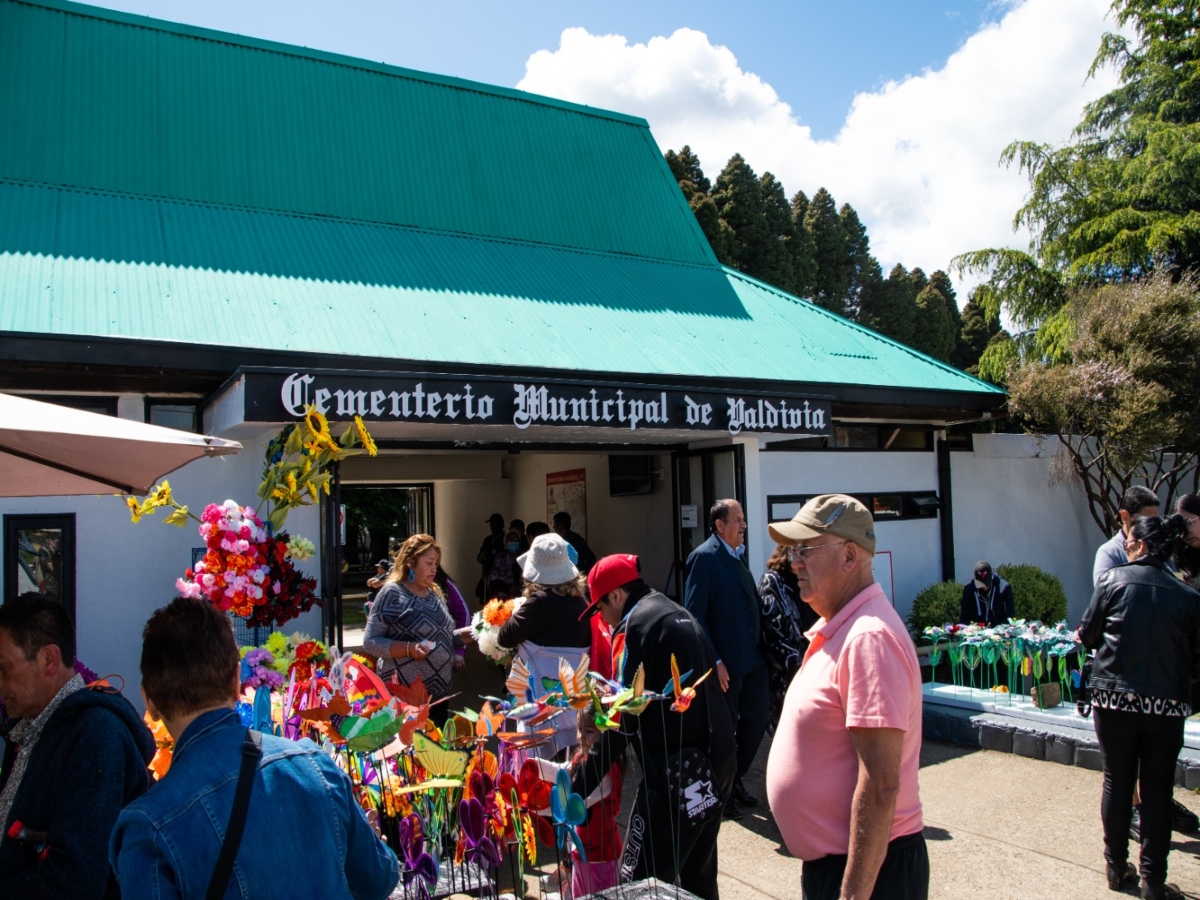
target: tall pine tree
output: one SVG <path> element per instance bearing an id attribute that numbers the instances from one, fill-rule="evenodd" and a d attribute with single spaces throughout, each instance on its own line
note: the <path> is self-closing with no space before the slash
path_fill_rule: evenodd
<path id="1" fill-rule="evenodd" d="M 898 264 L 890 271 L 888 278 L 864 293 L 861 303 L 859 322 L 892 339 L 911 345 L 913 338 L 916 316 L 916 293 L 908 273 L 902 265 Z"/>
<path id="2" fill-rule="evenodd" d="M 844 303 L 845 315 L 852 317 L 857 317 L 863 292 L 869 291 L 882 282 L 882 274 L 879 264 L 871 254 L 866 228 L 862 224 L 855 210 L 848 204 L 844 204 L 839 213 L 839 218 L 846 237 L 847 257 L 847 289 Z"/>
<path id="3" fill-rule="evenodd" d="M 702 170 L 699 159 L 686 144 L 678 154 L 671 150 L 666 151 L 665 158 L 700 226 L 717 258 L 722 264 L 729 265 L 733 263 L 729 247 L 730 239 L 729 230 L 722 222 L 716 205 L 711 195 L 711 183 Z"/>
<path id="4" fill-rule="evenodd" d="M 721 219 L 729 229 L 728 248 L 733 267 L 754 276 L 764 268 L 762 259 L 768 238 L 761 185 L 757 176 L 740 154 L 735 154 L 717 178 L 714 187 L 713 198 Z"/>
<path id="5" fill-rule="evenodd" d="M 955 354 L 951 361 L 957 367 L 966 371 L 976 367 L 983 352 L 990 342 L 1001 330 L 999 316 L 988 316 L 985 310 L 972 296 L 962 311 L 962 326 Z"/>
<path id="6" fill-rule="evenodd" d="M 791 199 L 791 213 L 793 228 L 793 238 L 791 246 L 794 278 L 791 292 L 802 298 L 811 298 L 815 292 L 817 272 L 816 249 L 812 233 L 805 224 L 806 215 L 810 205 L 807 195 L 802 191 L 798 191 Z"/>
<path id="7" fill-rule="evenodd" d="M 928 285 L 917 295 L 916 302 L 917 311 L 912 344 L 914 348 L 934 358 L 948 363 L 955 348 L 955 336 L 945 297 L 934 286 Z"/>
<path id="8" fill-rule="evenodd" d="M 774 175 L 768 172 L 763 175 L 760 181 L 766 241 L 756 259 L 757 270 L 751 273 L 756 277 L 789 292 L 795 292 L 795 273 L 791 244 L 793 240 L 793 226 L 790 207 L 782 184 L 775 179 Z"/>
<path id="9" fill-rule="evenodd" d="M 847 311 L 846 299 L 849 291 L 851 278 L 847 237 L 833 197 L 823 186 L 811 199 L 804 217 L 804 227 L 812 236 L 816 269 L 811 296 L 816 304 L 839 315 L 845 315 Z"/>

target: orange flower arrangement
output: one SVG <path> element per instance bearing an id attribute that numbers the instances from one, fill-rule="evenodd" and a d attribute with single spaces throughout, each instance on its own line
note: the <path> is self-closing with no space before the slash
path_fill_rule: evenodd
<path id="1" fill-rule="evenodd" d="M 511 648 L 505 648 L 499 644 L 498 637 L 501 626 L 510 620 L 523 601 L 523 598 L 509 599 L 495 598 L 485 604 L 481 612 L 475 614 L 472 623 L 476 636 L 477 646 L 483 654 L 502 665 L 511 653 Z"/>
<path id="2" fill-rule="evenodd" d="M 482 612 L 482 619 L 489 626 L 498 628 L 505 624 L 513 615 L 514 605 L 512 600 L 493 599 L 484 606 Z"/>

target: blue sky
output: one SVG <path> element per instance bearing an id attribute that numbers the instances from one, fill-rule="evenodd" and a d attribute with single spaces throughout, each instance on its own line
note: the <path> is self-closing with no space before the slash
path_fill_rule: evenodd
<path id="1" fill-rule="evenodd" d="M 619 34 L 636 43 L 686 27 L 704 32 L 712 43 L 729 47 L 741 65 L 772 85 L 817 138 L 832 138 L 841 126 L 855 94 L 939 65 L 984 23 L 998 20 L 1006 7 L 980 0 L 814 0 L 736 4 L 709 0 L 607 0 L 603 2 L 413 2 L 409 0 L 185 0 L 111 0 L 100 5 L 131 12 L 507 86 L 520 82 L 527 58 L 538 50 L 555 48 L 565 27 L 583 27 L 593 34 Z"/>

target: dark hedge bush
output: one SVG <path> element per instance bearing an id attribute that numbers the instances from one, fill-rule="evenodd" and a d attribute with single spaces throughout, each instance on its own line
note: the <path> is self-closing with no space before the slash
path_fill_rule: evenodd
<path id="1" fill-rule="evenodd" d="M 1030 564 L 1005 564 L 997 567 L 996 572 L 1012 586 L 1017 619 L 1038 620 L 1049 626 L 1067 618 L 1067 599 L 1062 585 L 1057 577 Z M 923 642 L 922 633 L 925 628 L 958 622 L 963 584 L 954 582 L 933 583 L 920 591 L 914 599 L 912 609 L 907 618 L 908 625 L 918 642 Z"/>

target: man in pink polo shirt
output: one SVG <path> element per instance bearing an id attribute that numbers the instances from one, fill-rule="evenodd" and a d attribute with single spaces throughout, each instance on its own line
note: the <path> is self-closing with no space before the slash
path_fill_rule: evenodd
<path id="1" fill-rule="evenodd" d="M 822 617 L 807 634 L 811 642 L 801 668 L 789 687 L 768 760 L 767 789 L 771 809 L 789 851 L 803 861 L 803 900 L 927 900 L 930 874 L 918 788 L 922 717 L 921 679 L 913 642 L 873 575 L 874 525 L 871 513 L 857 499 L 844 495 L 823 495 L 810 500 L 791 521 L 771 524 L 768 530 L 778 543 L 789 546 L 789 557 L 798 575 L 800 596 Z"/>

